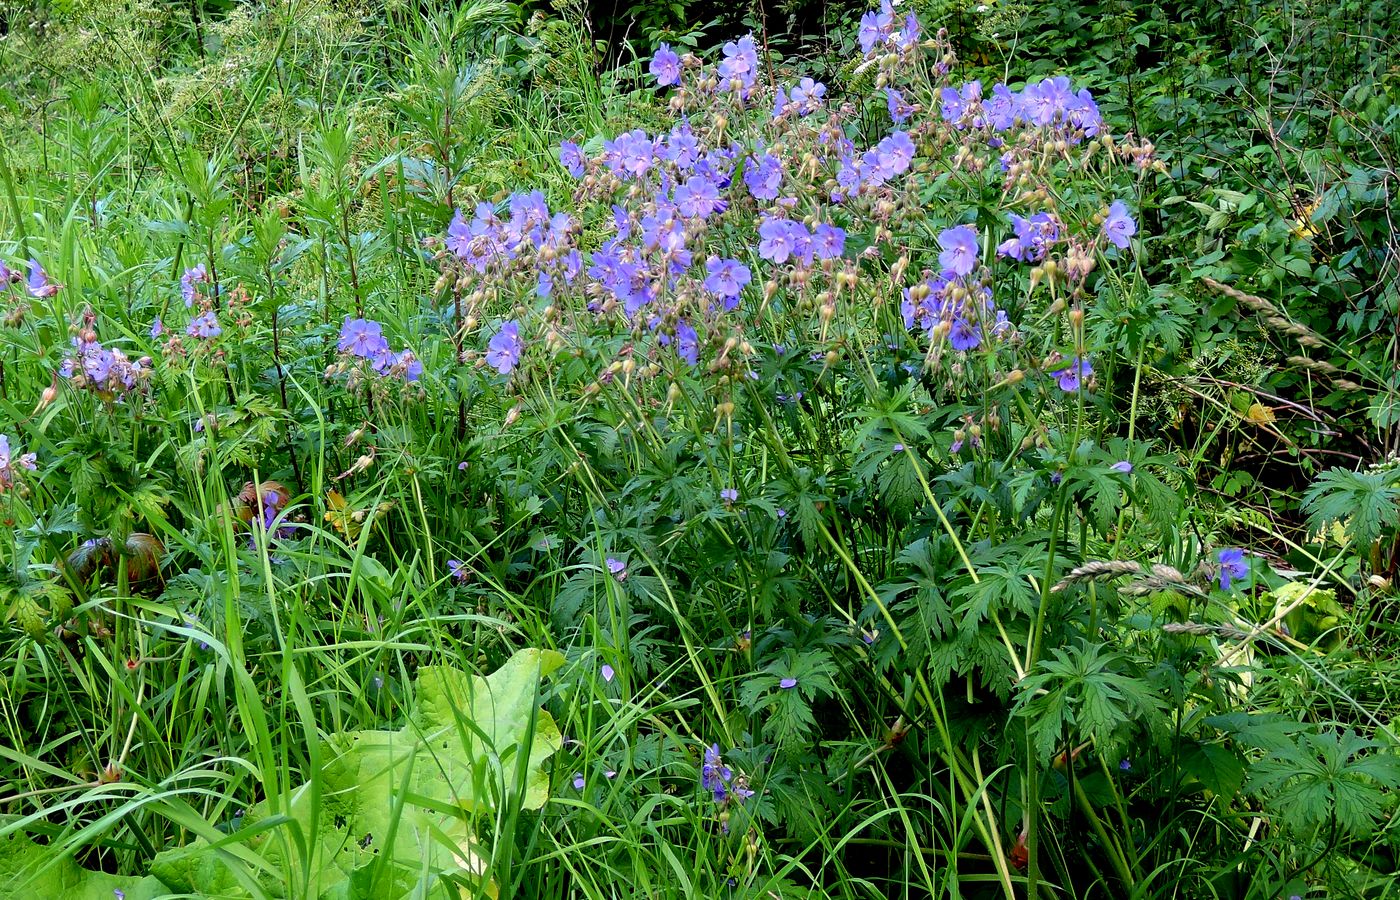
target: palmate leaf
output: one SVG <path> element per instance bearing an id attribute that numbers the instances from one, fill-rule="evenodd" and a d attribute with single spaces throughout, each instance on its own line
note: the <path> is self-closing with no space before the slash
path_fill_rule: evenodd
<path id="1" fill-rule="evenodd" d="M 1107 753 L 1119 742 L 1117 732 L 1131 725 L 1144 725 L 1155 731 L 1164 722 L 1164 704 L 1147 682 L 1129 671 L 1130 663 L 1122 654 L 1108 651 L 1101 644 L 1084 647 L 1054 648 L 1053 659 L 1042 660 L 1035 671 L 1021 682 L 1014 712 L 1030 719 L 1036 747 L 1042 757 L 1048 757 L 1067 741 L 1092 738 L 1101 751 Z"/>
<path id="2" fill-rule="evenodd" d="M 548 713 L 538 709 L 538 682 L 560 666 L 564 658 L 555 651 L 521 650 L 489 677 L 472 676 L 445 666 L 419 669 L 415 701 L 407 726 L 397 731 L 369 731 L 331 734 L 325 743 L 320 778 L 291 792 L 274 817 L 265 801 L 243 816 L 239 831 L 250 835 L 242 843 L 213 849 L 204 841 L 156 855 L 149 879 L 121 878 L 86 871 L 19 836 L 0 844 L 0 898 L 111 898 L 118 887 L 132 900 L 175 894 L 233 899 L 251 896 L 230 867 L 232 855 L 261 858 L 257 878 L 268 896 L 285 897 L 288 872 L 307 875 L 305 897 L 321 900 L 457 900 L 455 881 L 471 885 L 482 868 L 470 816 L 507 806 L 538 810 L 548 798 L 548 779 L 542 764 L 562 746 L 559 730 Z M 493 893 L 493 886 L 477 884 L 475 896 Z"/>
<path id="3" fill-rule="evenodd" d="M 1279 750 L 1252 766 L 1248 789 L 1260 795 L 1285 825 L 1304 835 L 1333 825 L 1350 836 L 1370 835 L 1386 810 L 1394 805 L 1394 796 L 1386 792 L 1400 789 L 1400 757 L 1377 743 L 1348 730 L 1304 734 L 1296 743 Z"/>
<path id="4" fill-rule="evenodd" d="M 1384 532 L 1400 525 L 1400 470 L 1372 472 L 1352 472 L 1337 467 L 1322 474 L 1302 499 L 1302 509 L 1308 516 L 1309 528 L 1316 530 L 1331 522 L 1345 523 L 1352 537 L 1367 546 Z"/>

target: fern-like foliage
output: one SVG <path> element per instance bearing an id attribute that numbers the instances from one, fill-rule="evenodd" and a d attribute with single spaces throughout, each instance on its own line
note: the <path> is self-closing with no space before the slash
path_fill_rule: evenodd
<path id="1" fill-rule="evenodd" d="M 1352 472 L 1337 467 L 1323 473 L 1303 497 L 1302 508 L 1309 518 L 1309 527 L 1319 529 L 1329 522 L 1345 523 L 1352 537 L 1365 546 L 1400 525 L 1400 471 Z"/>
<path id="2" fill-rule="evenodd" d="M 1260 795 L 1283 824 L 1303 835 L 1334 827 L 1349 836 L 1368 835 L 1387 810 L 1394 807 L 1394 795 L 1386 793 L 1400 788 L 1400 756 L 1382 749 L 1382 745 L 1350 730 L 1309 733 L 1252 766 L 1249 788 Z"/>

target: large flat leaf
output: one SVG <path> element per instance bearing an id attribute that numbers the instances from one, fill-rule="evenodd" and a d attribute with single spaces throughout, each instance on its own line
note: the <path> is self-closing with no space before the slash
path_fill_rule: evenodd
<path id="1" fill-rule="evenodd" d="M 118 876 L 84 869 L 70 858 L 59 858 L 53 848 L 36 844 L 26 834 L 15 832 L 0 839 L 0 898 L 58 900 L 112 900 L 122 895 L 128 900 L 151 900 L 168 895 L 168 890 L 153 877 Z"/>
<path id="2" fill-rule="evenodd" d="M 51 864 L 52 852 L 17 835 L 0 847 L 0 897 L 112 900 L 120 888 L 130 900 L 153 900 L 166 894 L 235 900 L 255 896 L 246 885 L 255 882 L 262 895 L 330 900 L 458 900 L 460 882 L 494 895 L 494 887 L 476 877 L 484 870 L 472 818 L 502 807 L 537 809 L 548 799 L 548 780 L 541 766 L 562 744 L 552 716 L 537 707 L 538 682 L 561 665 L 564 657 L 553 651 L 523 650 L 486 679 L 444 666 L 419 670 L 414 703 L 406 725 L 398 731 L 364 731 L 329 735 L 323 744 L 321 776 L 294 790 L 275 810 L 266 800 L 247 812 L 235 834 L 213 846 L 204 841 L 156 855 L 151 878 L 140 880 L 89 872 L 68 861 Z M 6 874 L 34 872 L 48 867 L 26 894 L 2 893 L 19 879 Z"/>

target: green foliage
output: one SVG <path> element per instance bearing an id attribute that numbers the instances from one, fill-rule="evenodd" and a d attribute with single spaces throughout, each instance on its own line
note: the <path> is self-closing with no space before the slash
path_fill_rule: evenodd
<path id="1" fill-rule="evenodd" d="M 862 65 L 853 26 L 865 6 L 446 2 L 134 2 L 48 3 L 0 40 L 0 260 L 42 259 L 60 292 L 0 286 L 0 415 L 15 452 L 0 475 L 0 802 L 0 896 L 293 896 L 305 898 L 507 896 L 823 896 L 1079 896 L 1382 897 L 1396 890 L 1394 676 L 1397 528 L 1393 232 L 1397 107 L 1393 30 L 1383 4 L 1038 4 L 919 0 L 929 65 L 902 87 L 922 105 L 910 186 L 833 208 L 829 171 L 792 173 L 794 218 L 848 225 L 848 254 L 830 267 L 767 266 L 749 233 L 764 208 L 742 188 L 749 152 L 872 146 L 890 132 L 883 64 Z M 690 319 L 742 323 L 706 333 L 693 368 L 666 345 L 680 310 L 625 320 L 600 294 L 539 296 L 537 282 L 477 279 L 442 243 L 453 214 L 538 188 L 586 256 L 615 233 L 610 202 L 635 203 L 600 165 L 576 181 L 560 169 L 558 142 L 575 139 L 591 155 L 630 128 L 665 134 L 674 100 L 704 144 L 741 148 L 710 249 L 743 259 L 756 275 L 735 317 L 688 296 Z M 1116 139 L 1044 146 L 1012 179 L 976 135 L 938 120 L 943 81 L 1021 84 L 1061 72 L 1093 92 Z M 902 321 L 902 291 L 939 269 L 939 232 L 958 222 L 977 227 L 993 296 L 1015 325 L 1015 338 L 957 353 Z M 1075 241 L 1093 243 L 1110 199 L 1125 200 L 1141 228 L 1128 249 L 1097 248 L 1083 280 L 993 257 L 1010 211 L 1056 210 Z M 653 90 L 645 70 L 653 46 L 715 47 L 752 27 L 763 62 L 754 101 Z M 131 391 L 91 390 L 58 372 L 87 331 L 150 368 Z M 337 345 L 342 321 L 362 315 L 425 367 L 416 382 L 350 364 Z M 831 110 L 774 121 L 768 91 L 824 72 Z M 482 357 L 503 319 L 525 323 L 526 349 L 508 377 Z M 1079 390 L 1062 391 L 1051 372 L 1082 351 L 1095 369 Z M 207 309 L 225 330 L 210 342 L 185 331 Z M 1221 549 L 1247 549 L 1242 565 L 1222 588 Z M 205 267 L 187 307 L 181 272 Z"/>
<path id="2" fill-rule="evenodd" d="M 1391 810 L 1394 800 L 1384 791 L 1400 788 L 1400 757 L 1380 744 L 1347 730 L 1303 734 L 1292 744 L 1259 761 L 1251 769 L 1249 788 L 1265 797 L 1269 807 L 1285 826 L 1306 837 L 1334 829 L 1356 838 L 1370 833 L 1380 818 Z"/>
<path id="3" fill-rule="evenodd" d="M 201 896 L 237 897 L 281 894 L 292 871 L 303 896 L 323 898 L 457 897 L 453 882 L 484 890 L 484 857 L 474 823 L 503 810 L 539 809 L 548 797 L 548 778 L 541 767 L 561 746 L 558 730 L 549 714 L 536 708 L 540 681 L 564 662 L 554 651 L 521 650 L 486 679 L 449 668 L 421 668 L 406 725 L 398 731 L 359 731 L 329 735 L 320 751 L 323 766 L 318 774 L 282 797 L 260 803 L 241 816 L 237 830 L 216 845 L 203 841 L 156 855 L 150 877 L 139 882 L 81 871 L 69 860 L 57 865 L 22 835 L 10 835 L 0 862 L 16 897 L 54 888 L 78 890 L 80 897 L 110 897 L 114 886 L 129 890 L 128 897 L 150 897 L 170 891 Z"/>

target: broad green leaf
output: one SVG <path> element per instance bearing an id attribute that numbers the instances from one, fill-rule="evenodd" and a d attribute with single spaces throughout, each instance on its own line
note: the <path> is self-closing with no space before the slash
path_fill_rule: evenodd
<path id="1" fill-rule="evenodd" d="M 564 662 L 554 651 L 522 650 L 486 679 L 443 666 L 419 669 L 414 707 L 404 728 L 397 731 L 363 731 L 330 735 L 324 745 L 320 778 L 293 791 L 280 810 L 285 822 L 259 830 L 273 812 L 265 801 L 245 815 L 241 831 L 252 831 L 246 845 L 271 865 L 262 885 L 273 896 L 283 896 L 282 872 L 306 878 L 305 896 L 334 900 L 390 900 L 411 895 L 417 898 L 456 898 L 455 887 L 442 876 L 469 877 L 480 868 L 471 816 L 503 807 L 540 808 L 548 797 L 548 780 L 541 766 L 561 745 L 560 733 L 549 714 L 537 708 L 538 681 Z M 153 873 L 174 890 L 245 898 L 216 849 L 202 843 L 156 856 Z"/>
<path id="2" fill-rule="evenodd" d="M 124 895 L 127 900 L 152 900 L 168 895 L 168 889 L 153 877 L 120 876 L 83 869 L 70 857 L 61 857 L 53 847 L 37 845 L 23 832 L 13 832 L 0 839 L 0 897 L 4 900 L 38 900 L 43 897 L 58 900 L 109 900 Z"/>

